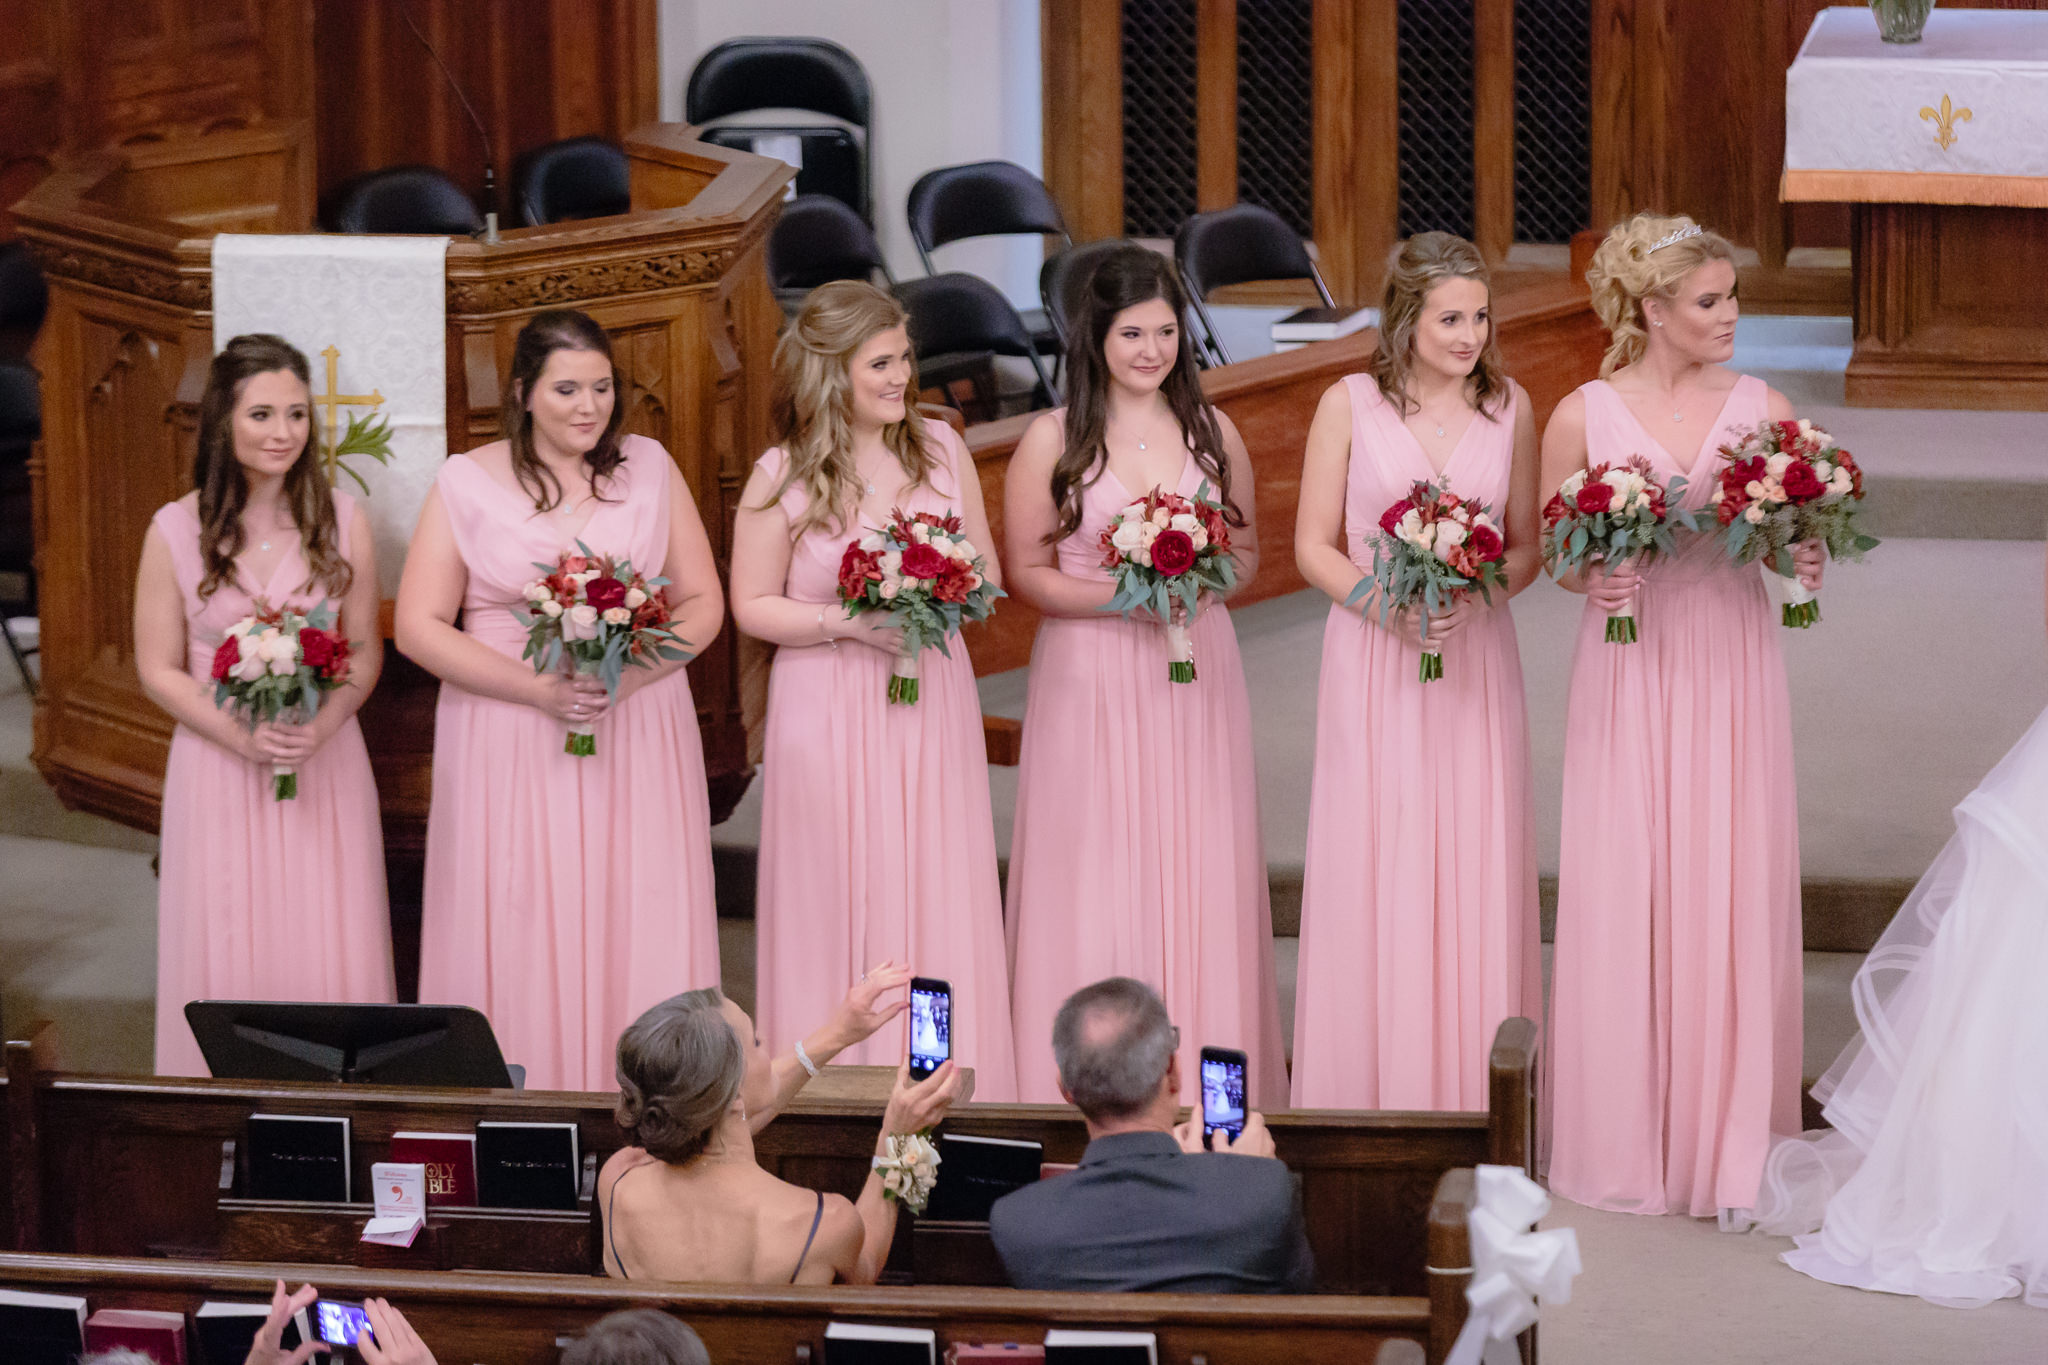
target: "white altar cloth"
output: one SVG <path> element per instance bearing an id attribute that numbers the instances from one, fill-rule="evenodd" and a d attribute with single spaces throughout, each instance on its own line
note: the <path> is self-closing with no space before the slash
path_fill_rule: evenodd
<path id="1" fill-rule="evenodd" d="M 1786 200 L 1931 203 L 2048 207 L 2048 12 L 1935 9 L 1919 44 L 1884 44 L 1868 7 L 1831 7 L 1819 13 L 1787 75 L 1786 147 L 1782 197 Z"/>

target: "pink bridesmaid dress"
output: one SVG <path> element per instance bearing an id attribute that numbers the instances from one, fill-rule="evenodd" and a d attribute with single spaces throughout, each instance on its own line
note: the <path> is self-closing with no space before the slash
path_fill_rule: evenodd
<path id="1" fill-rule="evenodd" d="M 1506 1017 L 1540 1018 L 1541 982 L 1533 803 L 1522 676 L 1512 615 L 1497 591 L 1495 605 L 1444 646 L 1444 677 L 1425 686 L 1418 675 L 1420 649 L 1333 603 L 1324 637 L 1307 847 L 1294 1038 L 1293 1103 L 1301 1107 L 1420 1110 L 1484 1110 L 1488 1103 L 1487 1064 L 1494 1033 Z M 1475 416 L 1440 475 L 1371 375 L 1346 379 L 1353 413 L 1344 518 L 1348 554 L 1361 575 L 1370 574 L 1379 517 L 1418 481 L 1442 478 L 1456 492 L 1506 516 L 1519 390 L 1497 417 Z"/>
<path id="2" fill-rule="evenodd" d="M 1638 644 L 1605 643 L 1605 613 L 1588 601 L 1580 627 L 1568 705 L 1550 1043 L 1553 1136 L 1548 1179 L 1554 1192 L 1579 1203 L 1613 1211 L 1705 1215 L 1754 1205 L 1771 1134 L 1799 1131 L 1802 977 L 1797 821 L 1788 698 L 1776 620 L 1757 567 L 1735 565 L 1716 534 L 1682 535 L 1676 554 L 1647 566 L 1637 601 Z M 1583 385 L 1589 463 L 1648 456 L 1662 480 L 1685 476 L 1684 507 L 1708 508 L 1718 487 L 1719 447 L 1767 418 L 1767 387 L 1758 378 L 1738 378 L 1711 434 L 1687 462 L 1674 457 L 1603 381 Z"/>
<path id="3" fill-rule="evenodd" d="M 1013 1101 L 1017 1091 L 998 872 L 979 696 L 967 650 L 956 637 L 948 655 L 930 649 L 920 655 L 920 698 L 913 706 L 888 703 L 889 656 L 863 644 L 839 642 L 779 647 L 772 667 L 765 731 L 758 895 L 757 1020 L 770 1049 L 785 1050 L 818 1026 L 863 971 L 886 958 L 908 963 L 919 975 L 948 980 L 953 990 L 952 1056 L 976 1072 L 975 1100 Z M 812 528 L 793 545 L 784 594 L 838 612 L 838 567 L 847 543 L 867 528 Z M 906 493 L 904 511 L 957 514 L 959 478 L 975 476 L 970 455 L 950 426 L 930 420 L 923 425 L 939 462 L 928 483 Z M 898 1023 L 839 1056 L 841 1064 L 895 1065 L 905 1056 L 906 1028 Z M 800 484 L 790 486 L 780 503 L 793 525 L 808 504 Z M 774 447 L 758 463 L 778 483 L 787 456 Z"/>
<path id="4" fill-rule="evenodd" d="M 1053 1017 L 1068 994 L 1108 976 L 1133 976 L 1159 990 L 1180 1034 L 1179 1073 L 1184 1099 L 1199 1104 L 1199 1050 L 1206 1045 L 1242 1049 L 1249 1057 L 1251 1102 L 1264 1110 L 1285 1106 L 1287 1087 L 1246 683 L 1228 609 L 1218 603 L 1200 610 L 1191 629 L 1198 679 L 1189 685 L 1169 682 L 1164 632 L 1147 617 L 1044 618 L 1039 628 L 1031 664 L 1008 884 L 1008 925 L 1022 1098 L 1031 1102 L 1059 1102 L 1058 1075 L 1051 1048 Z M 1103 468 L 1083 490 L 1080 526 L 1055 546 L 1061 573 L 1106 582 L 1098 540 L 1107 523 L 1137 496 Z M 1205 481 L 1191 454 L 1174 491 L 1194 497 Z"/>
<path id="5" fill-rule="evenodd" d="M 252 762 L 181 726 L 174 730 L 164 783 L 161 820 L 155 1062 L 158 1074 L 204 1076 L 209 1073 L 183 1015 L 184 1004 L 194 999 L 245 999 L 348 1003 L 391 1002 L 395 994 L 379 803 L 360 728 L 353 716 L 299 769 L 296 800 L 274 800 L 269 764 Z M 204 574 L 197 509 L 177 501 L 158 509 L 152 522 L 168 546 L 185 606 L 189 672 L 211 693 L 211 659 L 229 627 L 253 611 L 255 599 L 303 610 L 333 598 L 317 585 L 307 587 L 308 567 L 301 547 L 294 545 L 260 586 L 239 575 L 202 600 L 197 591 Z M 347 556 L 356 501 L 338 490 L 334 495 L 342 555 Z"/>
<path id="6" fill-rule="evenodd" d="M 535 708 L 476 695 L 443 682 L 438 703 L 425 869 L 420 1001 L 475 1006 L 489 1018 L 507 1061 L 525 1066 L 529 1088 L 598 1091 L 616 1088 L 614 1051 L 619 1034 L 645 1009 L 677 993 L 720 984 L 705 772 L 697 716 L 686 671 L 678 668 L 612 708 L 595 728 L 596 755 L 581 758 L 564 753 L 565 724 Z M 579 540 L 597 552 L 625 556 L 649 578 L 663 574 L 669 538 L 672 459 L 657 442 L 624 436 L 624 460 L 579 536 L 463 455 L 446 460 L 436 484 L 469 576 L 461 621 L 463 631 L 516 661 L 525 646 L 526 632 L 510 612 L 525 584 Z"/>

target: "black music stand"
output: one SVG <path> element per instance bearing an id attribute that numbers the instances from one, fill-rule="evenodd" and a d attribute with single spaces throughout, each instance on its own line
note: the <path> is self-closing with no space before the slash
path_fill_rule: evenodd
<path id="1" fill-rule="evenodd" d="M 226 1079 L 338 1081 L 403 1085 L 510 1088 L 517 1084 L 502 1055 L 487 1018 L 474 1008 L 436 1005 L 302 1003 L 204 1000 L 189 1002 L 183 1010 L 213 1077 Z"/>

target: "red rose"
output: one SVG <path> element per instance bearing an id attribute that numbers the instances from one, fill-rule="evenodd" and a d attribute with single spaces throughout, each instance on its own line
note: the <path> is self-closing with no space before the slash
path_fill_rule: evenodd
<path id="1" fill-rule="evenodd" d="M 302 662 L 317 671 L 324 669 L 332 662 L 336 644 L 334 637 L 317 628 L 307 627 L 298 632 L 298 640 Z"/>
<path id="2" fill-rule="evenodd" d="M 1852 480 L 1850 496 L 1859 500 L 1863 494 L 1863 473 L 1851 453 L 1838 449 L 1832 453 L 1836 464 L 1850 473 Z"/>
<path id="3" fill-rule="evenodd" d="M 1578 512 L 1589 516 L 1607 512 L 1612 504 L 1613 487 L 1603 481 L 1589 480 L 1576 494 L 1575 502 Z"/>
<path id="4" fill-rule="evenodd" d="M 240 661 L 238 638 L 233 636 L 227 636 L 216 651 L 212 662 L 211 676 L 214 681 L 226 681 L 232 668 Z"/>
<path id="5" fill-rule="evenodd" d="M 942 571 L 947 559 L 940 551 L 928 544 L 914 544 L 903 552 L 902 570 L 905 577 L 926 580 L 936 579 Z"/>
<path id="6" fill-rule="evenodd" d="M 321 670 L 322 676 L 330 680 L 344 677 L 348 671 L 351 657 L 351 648 L 347 640 L 336 634 L 331 637 L 333 644 L 332 656 L 329 661 Z"/>
<path id="7" fill-rule="evenodd" d="M 1820 481 L 1811 466 L 1805 462 L 1795 460 L 1784 472 L 1783 483 L 1788 496 L 1795 502 L 1807 502 L 1827 492 L 1827 486 Z"/>
<path id="8" fill-rule="evenodd" d="M 967 599 L 972 572 L 968 565 L 960 561 L 948 557 L 933 590 L 933 595 L 939 602 L 964 603 Z"/>
<path id="9" fill-rule="evenodd" d="M 1500 558 L 1504 549 L 1504 542 L 1499 532 L 1490 525 L 1476 524 L 1469 531 L 1467 542 L 1476 561 L 1486 563 Z"/>
<path id="10" fill-rule="evenodd" d="M 1399 523 L 1410 508 L 1410 503 L 1404 499 L 1388 507 L 1379 520 L 1380 529 L 1389 536 L 1395 535 Z"/>
<path id="11" fill-rule="evenodd" d="M 1151 551 L 1153 566 L 1159 573 L 1171 577 L 1188 571 L 1195 564 L 1196 556 L 1191 537 L 1180 530 L 1168 529 L 1162 531 L 1152 544 Z"/>
<path id="12" fill-rule="evenodd" d="M 593 579 L 586 584 L 584 592 L 585 599 L 590 606 L 600 612 L 623 606 L 627 590 L 626 585 L 615 577 L 606 576 Z"/>

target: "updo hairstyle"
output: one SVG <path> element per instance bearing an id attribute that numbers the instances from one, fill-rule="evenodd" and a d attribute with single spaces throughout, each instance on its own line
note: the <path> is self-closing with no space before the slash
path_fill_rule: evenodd
<path id="1" fill-rule="evenodd" d="M 1381 308 L 1378 345 L 1369 367 L 1385 398 L 1404 416 L 1420 409 L 1409 389 L 1414 363 L 1414 341 L 1430 290 L 1447 278 L 1469 278 L 1488 290 L 1490 309 L 1491 275 L 1478 248 L 1468 240 L 1446 232 L 1432 231 L 1413 235 L 1398 245 L 1390 255 Z M 1469 379 L 1474 406 L 1488 417 L 1495 417 L 1512 392 L 1497 345 L 1497 330 L 1489 314 L 1487 333 Z"/>
<path id="2" fill-rule="evenodd" d="M 1712 261 L 1735 262 L 1734 248 L 1718 234 L 1703 231 L 1652 251 L 1656 243 L 1676 232 L 1699 227 L 1693 219 L 1684 215 L 1663 216 L 1642 211 L 1611 230 L 1596 251 L 1586 275 L 1594 309 L 1612 338 L 1599 370 L 1602 379 L 1643 357 L 1649 336 L 1642 301 L 1653 296 L 1673 298 L 1681 282 L 1695 270 Z"/>
<path id="3" fill-rule="evenodd" d="M 746 1067 L 742 1043 L 721 1011 L 724 999 L 719 990 L 709 988 L 683 993 L 648 1009 L 621 1035 L 616 1052 L 616 1074 L 621 1092 L 614 1116 L 630 1142 L 662 1161 L 677 1165 L 699 1155 L 740 1091 Z"/>

